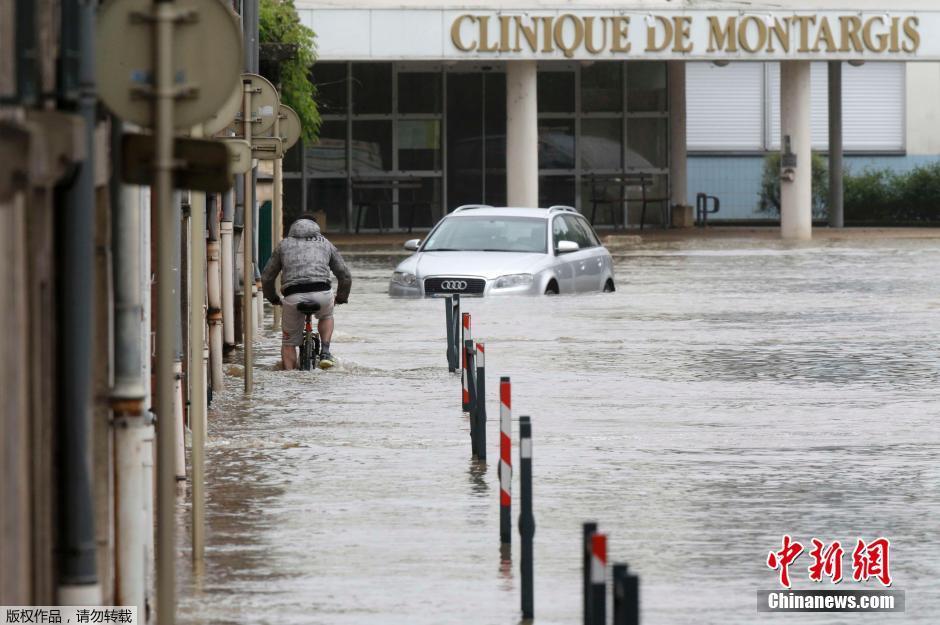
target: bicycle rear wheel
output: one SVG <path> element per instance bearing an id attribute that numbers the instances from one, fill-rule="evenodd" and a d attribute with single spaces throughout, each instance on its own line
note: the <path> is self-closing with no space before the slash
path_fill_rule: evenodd
<path id="1" fill-rule="evenodd" d="M 300 362 L 301 362 L 300 369 L 309 371 L 316 367 L 317 345 L 318 341 L 315 336 L 311 336 L 310 334 L 305 334 L 304 340 L 301 347 Z"/>

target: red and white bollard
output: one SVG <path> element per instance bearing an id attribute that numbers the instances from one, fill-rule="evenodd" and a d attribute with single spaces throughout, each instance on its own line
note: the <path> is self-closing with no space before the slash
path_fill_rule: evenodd
<path id="1" fill-rule="evenodd" d="M 607 552 L 607 538 L 605 534 L 597 533 L 592 535 L 591 568 L 591 625 L 606 625 L 606 574 Z"/>
<path id="2" fill-rule="evenodd" d="M 462 391 L 462 408 L 464 412 L 469 411 L 470 405 L 470 401 L 468 381 L 468 374 L 466 352 L 464 348 L 465 341 L 472 340 L 471 331 L 471 314 L 465 311 L 462 315 L 462 334 L 460 342 L 461 350 L 461 369 Z"/>
<path id="3" fill-rule="evenodd" d="M 512 473 L 511 450 L 511 384 L 509 376 L 502 376 L 500 380 L 500 456 L 498 468 L 498 473 L 500 484 L 500 530 L 501 542 L 507 544 L 511 543 L 511 485 Z"/>

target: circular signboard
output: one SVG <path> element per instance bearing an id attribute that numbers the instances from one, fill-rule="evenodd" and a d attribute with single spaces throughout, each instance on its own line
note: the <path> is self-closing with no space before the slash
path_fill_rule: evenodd
<path id="1" fill-rule="evenodd" d="M 242 106 L 243 100 L 243 90 L 241 80 L 235 84 L 235 88 L 226 101 L 203 125 L 203 131 L 208 136 L 213 135 L 229 126 L 234 120 Z"/>
<path id="2" fill-rule="evenodd" d="M 279 134 L 283 142 L 283 148 L 285 151 L 294 145 L 301 135 L 302 127 L 299 116 L 291 107 L 281 104 L 280 109 Z"/>
<path id="3" fill-rule="evenodd" d="M 182 92 L 175 100 L 173 124 L 176 128 L 188 129 L 211 118 L 227 102 L 239 77 L 242 59 L 242 35 L 236 15 L 219 0 L 176 0 L 168 5 L 183 19 L 174 22 L 172 50 L 174 86 Z M 153 124 L 154 31 L 154 21 L 140 18 L 152 16 L 156 5 L 152 0 L 111 0 L 99 8 L 97 19 L 96 52 L 99 96 L 116 115 L 129 122 L 150 128 Z"/>
<path id="4" fill-rule="evenodd" d="M 242 96 L 244 95 L 244 88 L 246 84 L 251 91 L 251 136 L 261 136 L 270 131 L 274 124 L 279 105 L 279 95 L 272 83 L 260 75 L 249 73 L 241 74 Z M 235 120 L 227 127 L 238 136 L 243 136 L 243 104 L 236 113 Z"/>

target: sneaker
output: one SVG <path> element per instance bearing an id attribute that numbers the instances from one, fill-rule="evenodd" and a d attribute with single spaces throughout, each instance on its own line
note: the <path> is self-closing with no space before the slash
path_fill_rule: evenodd
<path id="1" fill-rule="evenodd" d="M 320 369 L 326 370 L 334 366 L 335 362 L 332 356 L 329 352 L 323 352 L 320 357 L 319 365 Z"/>

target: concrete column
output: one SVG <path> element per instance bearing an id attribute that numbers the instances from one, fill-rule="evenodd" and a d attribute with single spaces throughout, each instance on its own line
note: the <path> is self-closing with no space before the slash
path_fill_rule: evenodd
<path id="1" fill-rule="evenodd" d="M 781 66 L 781 148 L 783 155 L 781 171 L 781 236 L 785 239 L 810 240 L 812 236 L 811 153 L 810 118 L 811 106 L 810 61 L 782 61 Z M 796 157 L 796 165 L 788 168 L 786 161 L 789 154 Z"/>
<path id="2" fill-rule="evenodd" d="M 671 61 L 667 63 L 668 78 L 670 157 L 669 161 L 670 173 L 670 206 L 675 207 L 688 205 L 687 167 L 687 142 L 686 125 L 687 121 L 686 98 L 686 61 Z"/>
<path id="3" fill-rule="evenodd" d="M 538 134 L 537 111 L 537 66 L 535 61 L 508 61 L 506 73 L 507 121 L 507 168 L 507 204 L 511 206 L 538 207 Z"/>
<path id="4" fill-rule="evenodd" d="M 829 173 L 829 226 L 835 228 L 842 228 L 844 224 L 843 195 L 843 146 L 842 123 L 842 61 L 829 61 L 828 66 L 828 97 L 829 117 L 828 121 Z"/>

